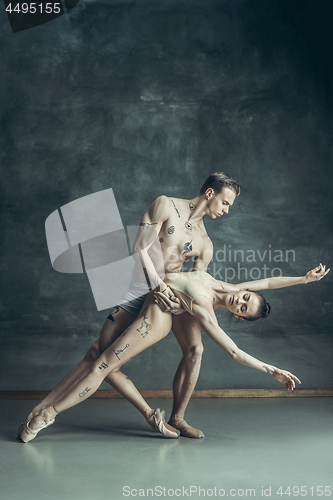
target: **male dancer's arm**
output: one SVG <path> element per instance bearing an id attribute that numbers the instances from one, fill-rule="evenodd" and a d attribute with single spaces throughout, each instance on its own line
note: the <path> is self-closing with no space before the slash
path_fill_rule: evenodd
<path id="1" fill-rule="evenodd" d="M 172 292 L 163 281 L 165 273 L 164 266 L 164 260 L 158 237 L 163 224 L 169 219 L 171 210 L 170 201 L 166 196 L 159 196 L 152 204 L 141 220 L 137 236 L 133 248 L 133 255 L 139 257 L 144 272 L 149 281 L 150 286 L 154 289 L 158 287 L 162 291 L 169 297 L 174 297 Z M 150 256 L 152 248 L 158 261 L 158 270 Z"/>

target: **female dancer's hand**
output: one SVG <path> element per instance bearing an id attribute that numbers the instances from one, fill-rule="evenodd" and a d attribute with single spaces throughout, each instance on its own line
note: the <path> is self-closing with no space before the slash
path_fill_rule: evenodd
<path id="1" fill-rule="evenodd" d="M 323 266 L 320 262 L 320 265 L 315 268 L 307 273 L 304 278 L 305 278 L 306 283 L 317 281 L 321 280 L 330 270 L 329 268 L 325 271 L 326 266 L 325 265 Z"/>
<path id="2" fill-rule="evenodd" d="M 275 368 L 272 374 L 275 379 L 282 383 L 286 386 L 288 390 L 293 390 L 295 387 L 295 381 L 300 384 L 301 384 L 301 382 L 296 376 L 289 372 L 285 370 L 282 370 L 278 368 Z"/>
<path id="3" fill-rule="evenodd" d="M 184 311 L 179 299 L 175 296 L 170 297 L 165 294 L 161 292 L 155 292 L 154 294 L 155 300 L 155 302 L 160 308 L 163 312 L 169 312 L 177 315 L 183 313 Z"/>

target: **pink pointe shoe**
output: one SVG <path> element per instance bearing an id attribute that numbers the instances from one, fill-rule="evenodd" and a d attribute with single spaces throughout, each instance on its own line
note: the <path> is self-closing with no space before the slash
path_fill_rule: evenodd
<path id="1" fill-rule="evenodd" d="M 49 408 L 46 409 L 41 411 L 38 415 L 40 415 L 43 417 L 43 421 L 35 428 L 37 429 L 31 429 L 29 426 L 31 420 L 26 423 L 24 427 L 19 436 L 24 443 L 26 443 L 34 439 L 37 435 L 39 431 L 48 427 L 54 423 L 55 419 L 54 417 L 50 417 L 45 413 Z"/>
<path id="2" fill-rule="evenodd" d="M 17 437 L 19 438 L 27 423 L 28 422 L 29 422 L 36 416 L 41 412 L 33 409 L 28 415 L 26 419 L 22 422 L 21 423 L 18 429 L 17 433 Z"/>
<path id="3" fill-rule="evenodd" d="M 177 439 L 181 433 L 175 429 L 170 425 L 166 423 L 164 418 L 165 412 L 158 407 L 149 417 L 145 415 L 144 415 L 149 425 L 156 431 L 163 435 L 164 437 Z"/>

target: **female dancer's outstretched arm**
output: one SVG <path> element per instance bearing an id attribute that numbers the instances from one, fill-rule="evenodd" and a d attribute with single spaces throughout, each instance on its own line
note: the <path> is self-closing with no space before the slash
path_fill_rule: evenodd
<path id="1" fill-rule="evenodd" d="M 238 348 L 238 347 L 233 341 L 219 326 L 210 300 L 204 296 L 200 295 L 195 298 L 192 305 L 192 310 L 194 315 L 198 321 L 200 326 L 209 336 L 212 340 L 236 361 L 245 365 L 270 374 L 280 382 L 286 385 L 288 390 L 293 390 L 295 387 L 295 381 L 301 383 L 297 377 L 286 370 L 282 370 L 272 365 L 260 361 Z"/>
<path id="2" fill-rule="evenodd" d="M 267 278 L 259 280 L 252 281 L 240 283 L 235 285 L 241 289 L 249 289 L 252 291 L 260 291 L 266 289 L 275 289 L 292 286 L 300 284 L 304 284 L 312 282 L 321 280 L 330 271 L 329 267 L 326 271 L 326 265 L 319 264 L 318 266 L 307 273 L 306 275 L 298 277 L 285 277 L 283 276 L 279 277 Z"/>

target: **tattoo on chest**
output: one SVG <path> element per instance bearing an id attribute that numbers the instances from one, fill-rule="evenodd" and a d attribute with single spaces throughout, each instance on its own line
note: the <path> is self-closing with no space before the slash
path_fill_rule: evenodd
<path id="1" fill-rule="evenodd" d="M 194 202 L 190 202 L 189 205 L 190 210 L 193 211 L 195 210 L 196 207 L 197 206 L 192 203 Z"/>
<path id="2" fill-rule="evenodd" d="M 158 223 L 156 222 L 154 223 L 140 223 L 140 225 L 143 229 L 146 228 L 151 227 L 149 226 L 155 225 Z"/>
<path id="3" fill-rule="evenodd" d="M 113 348 L 113 350 L 116 356 L 120 361 L 121 358 L 119 356 L 120 353 L 125 352 L 123 351 L 129 347 L 129 343 L 128 345 L 127 343 L 123 349 L 119 349 L 115 351 Z"/>
<path id="4" fill-rule="evenodd" d="M 173 200 L 171 200 L 173 204 L 177 214 L 180 219 L 180 214 Z"/>
<path id="5" fill-rule="evenodd" d="M 167 230 L 168 234 L 170 235 L 174 233 L 175 232 L 175 228 L 174 226 L 170 226 Z"/>
<path id="6" fill-rule="evenodd" d="M 186 242 L 184 245 L 184 251 L 182 255 L 183 255 L 192 251 L 192 239 L 190 242 Z"/>
<path id="7" fill-rule="evenodd" d="M 141 335 L 144 339 L 148 333 L 152 328 L 151 324 L 149 324 L 146 320 L 149 318 L 145 316 L 144 316 L 143 320 L 141 323 L 141 325 L 137 330 Z"/>
<path id="8" fill-rule="evenodd" d="M 187 222 L 185 222 L 185 228 L 191 231 L 192 231 L 193 227 L 191 223 Z"/>

